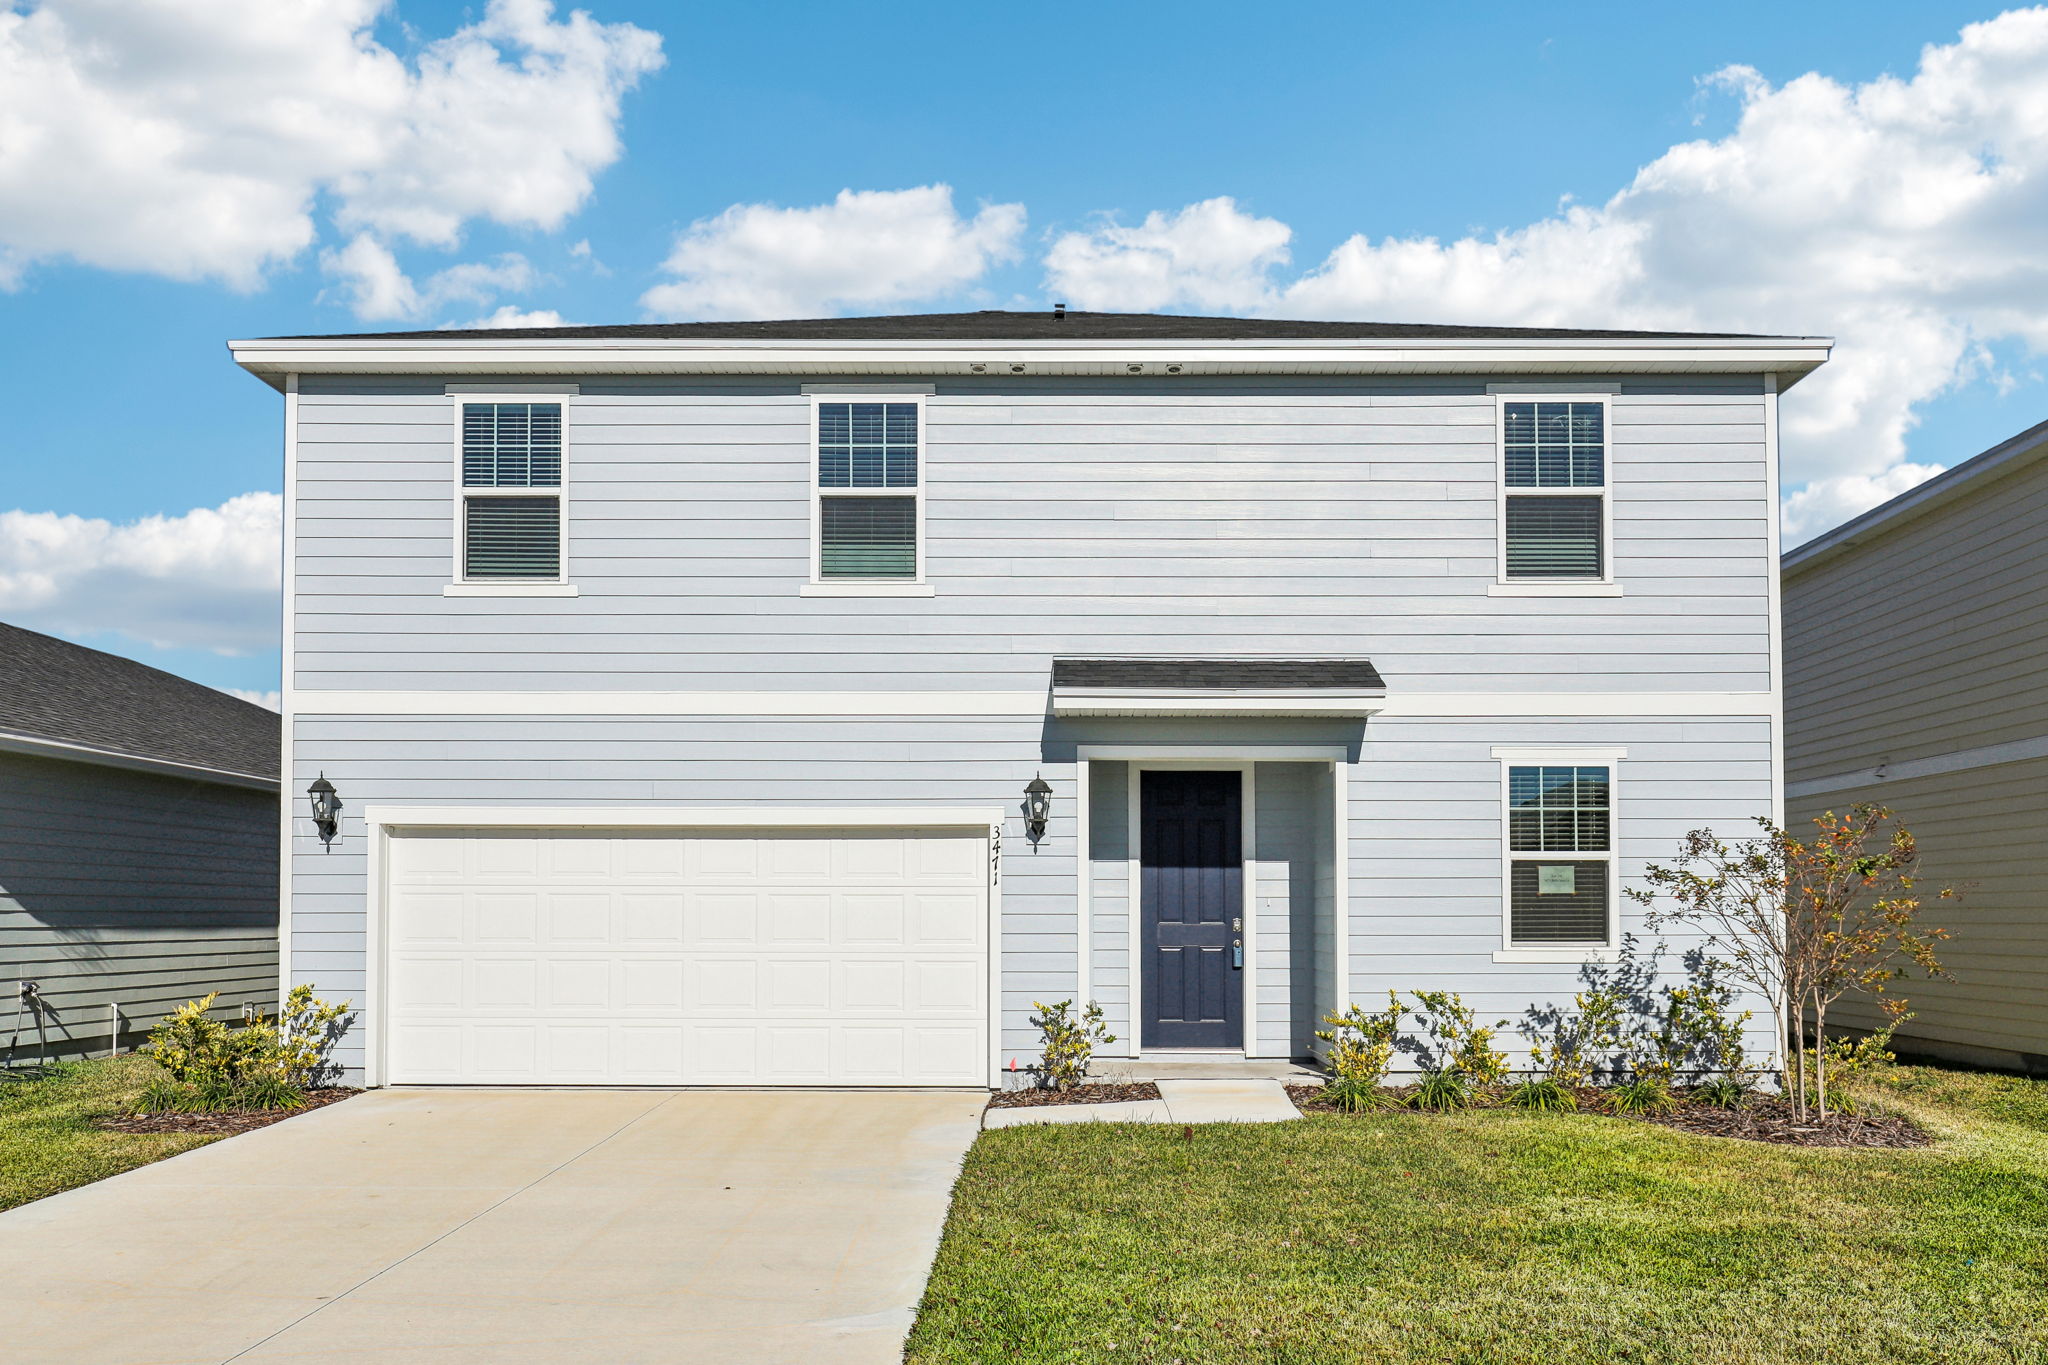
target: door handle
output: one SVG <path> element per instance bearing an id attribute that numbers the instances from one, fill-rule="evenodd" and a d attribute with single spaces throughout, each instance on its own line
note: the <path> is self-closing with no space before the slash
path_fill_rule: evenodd
<path id="1" fill-rule="evenodd" d="M 1243 957 L 1243 946 L 1241 940 L 1234 940 L 1231 946 L 1232 950 L 1232 965 L 1234 969 L 1242 969 L 1244 964 Z"/>

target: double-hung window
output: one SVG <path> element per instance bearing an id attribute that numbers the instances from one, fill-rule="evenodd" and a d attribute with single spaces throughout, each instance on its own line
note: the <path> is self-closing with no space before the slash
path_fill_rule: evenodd
<path id="1" fill-rule="evenodd" d="M 1603 397 L 1504 399 L 1500 402 L 1501 517 L 1500 579 L 1507 583 L 1604 583 L 1611 580 L 1609 517 L 1608 403 Z"/>
<path id="2" fill-rule="evenodd" d="M 1562 756 L 1504 763 L 1506 818 L 1507 946 L 1511 949 L 1575 949 L 1612 947 L 1616 928 L 1617 887 L 1614 827 L 1614 767 L 1610 761 L 1593 762 Z"/>
<path id="3" fill-rule="evenodd" d="M 869 400 L 820 399 L 816 404 L 813 580 L 818 583 L 917 584 L 923 579 L 921 435 L 921 403 L 914 398 Z"/>
<path id="4" fill-rule="evenodd" d="M 564 403 L 557 401 L 459 401 L 460 529 L 459 580 L 466 583 L 560 583 L 564 576 L 563 529 Z"/>

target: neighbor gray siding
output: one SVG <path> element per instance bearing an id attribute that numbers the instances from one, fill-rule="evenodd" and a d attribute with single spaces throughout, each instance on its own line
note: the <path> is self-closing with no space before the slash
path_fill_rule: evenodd
<path id="1" fill-rule="evenodd" d="M 272 1013 L 277 1000 L 278 801 L 274 794 L 110 767 L 18 755 L 0 755 L 0 992 L 0 1045 L 15 1039 L 14 996 L 19 980 L 35 981 L 51 1009 L 40 1037 L 29 1016 L 11 1056 L 17 1060 L 105 1051 L 109 1045 L 110 1005 L 120 1007 L 124 1044 L 132 1044 L 165 1013 L 190 999 L 219 991 L 221 1014 L 238 1016 L 245 1002 Z"/>
<path id="2" fill-rule="evenodd" d="M 1954 884 L 1961 899 L 1929 904 L 1922 918 L 1952 933 L 1940 953 L 1954 980 L 1899 982 L 1892 990 L 1909 1001 L 1915 1016 L 1900 1029 L 1901 1047 L 2048 1071 L 2048 899 L 2039 868 L 2048 833 L 2048 694 L 2040 679 L 2048 659 L 2048 461 L 2036 457 L 1904 522 L 1861 535 L 1853 546 L 1788 570 L 1784 586 L 1788 818 L 1796 833 L 1816 816 L 1867 801 L 1888 806 L 1919 841 L 1923 892 Z M 1849 1028 L 1881 1022 L 1873 1002 L 1850 999 L 1830 1018 Z"/>

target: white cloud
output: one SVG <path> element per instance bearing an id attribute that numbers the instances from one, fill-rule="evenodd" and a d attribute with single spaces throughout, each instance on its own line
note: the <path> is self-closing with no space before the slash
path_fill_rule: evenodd
<path id="1" fill-rule="evenodd" d="M 521 310 L 511 305 L 503 305 L 487 316 L 466 322 L 444 324 L 448 328 L 471 329 L 477 330 L 517 328 L 549 328 L 567 325 L 560 314 L 553 310 Z"/>
<path id="2" fill-rule="evenodd" d="M 1784 542 L 1788 549 L 1894 497 L 1943 472 L 1943 465 L 1901 462 L 1873 476 L 1847 475 L 1817 480 L 1786 496 L 1783 501 Z"/>
<path id="3" fill-rule="evenodd" d="M 217 689 L 240 699 L 273 711 L 281 711 L 281 691 L 276 689 L 268 690 L 258 690 L 233 687 L 224 687 Z"/>
<path id="4" fill-rule="evenodd" d="M 715 217 L 695 222 L 679 235 L 663 269 L 678 278 L 646 291 L 640 304 L 660 319 L 815 317 L 849 307 L 888 307 L 935 296 L 973 283 L 994 263 L 1015 259 L 1026 216 L 1022 204 L 985 205 L 971 220 L 954 210 L 951 187 L 937 184 L 898 191 L 841 191 L 832 203 L 794 209 L 761 204 L 736 204 Z"/>
<path id="5" fill-rule="evenodd" d="M 276 493 L 254 492 L 236 496 L 217 508 L 200 508 L 175 516 L 153 515 L 126 524 L 50 512 L 0 511 L 0 615 L 12 623 L 65 635 L 117 632 L 162 648 L 194 648 L 232 655 L 274 647 L 278 640 L 282 501 Z"/>
<path id="6" fill-rule="evenodd" d="M 520 293 L 535 287 L 540 278 L 528 260 L 520 253 L 504 253 L 490 260 L 458 264 L 439 271 L 418 285 L 404 272 L 392 250 L 367 233 L 357 235 L 341 248 L 322 251 L 320 258 L 321 271 L 338 281 L 341 293 L 358 317 L 367 320 L 415 318 L 430 310 L 454 303 L 489 304 L 501 293 Z"/>
<path id="7" fill-rule="evenodd" d="M 1286 316 L 1836 335 L 1834 361 L 1794 390 L 1785 401 L 1786 478 L 1801 527 L 1852 513 L 1932 464 L 1905 464 L 1906 438 L 1926 401 L 1959 385 L 1995 379 L 1987 346 L 2005 340 L 2048 351 L 2048 64 L 2048 8 L 2011 11 L 1923 51 L 1917 73 L 1849 85 L 1814 73 L 1775 86 L 1749 67 L 1731 67 L 1706 79 L 1703 89 L 1738 101 L 1739 119 L 1728 136 L 1672 146 L 1600 206 L 1569 206 L 1535 223 L 1460 239 L 1351 237 L 1297 278 L 1257 283 L 1275 264 L 1247 244 L 1280 241 L 1279 226 L 1216 199 L 1130 230 L 1111 226 L 1055 243 L 1048 283 L 1081 307 L 1127 307 L 1148 299 Z M 1182 262 L 1154 240 L 1198 211 L 1206 251 Z"/>
<path id="8" fill-rule="evenodd" d="M 1271 272 L 1289 262 L 1290 227 L 1275 219 L 1254 217 L 1239 210 L 1231 197 L 1220 197 L 1193 204 L 1173 214 L 1150 212 L 1139 226 L 1128 227 L 1111 220 L 1089 232 L 1065 232 L 1054 241 L 1045 260 L 1052 292 L 1093 310 L 1150 311 L 1180 307 L 1234 311 L 1260 307 L 1271 295 Z"/>
<path id="9" fill-rule="evenodd" d="M 29 9 L 0 3 L 0 286 L 12 283 L 36 261 L 58 259 L 250 288 L 315 242 L 315 202 L 327 196 L 341 226 L 448 248 L 471 218 L 552 231 L 588 198 L 594 176 L 621 154 L 617 129 L 622 96 L 662 63 L 659 36 L 626 23 L 600 24 L 579 10 L 558 21 L 548 0 L 492 0 L 480 20 L 423 46 L 410 62 L 377 41 L 372 30 L 389 0 L 45 0 Z"/>

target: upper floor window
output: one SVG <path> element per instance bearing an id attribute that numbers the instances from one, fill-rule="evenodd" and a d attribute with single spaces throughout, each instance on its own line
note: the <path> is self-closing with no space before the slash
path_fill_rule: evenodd
<path id="1" fill-rule="evenodd" d="M 919 582 L 922 577 L 922 483 L 920 465 L 921 405 L 916 399 L 877 401 L 819 401 L 816 406 L 817 465 L 814 504 L 814 578 L 818 581 L 872 581 Z"/>
<path id="2" fill-rule="evenodd" d="M 460 402 L 460 578 L 466 582 L 560 581 L 563 576 L 563 520 L 564 406 L 559 402 Z"/>
<path id="3" fill-rule="evenodd" d="M 1612 769 L 1605 765 L 1546 761 L 1539 764 L 1509 764 L 1506 771 L 1507 816 L 1508 943 L 1510 947 L 1611 946 L 1616 901 Z"/>
<path id="4" fill-rule="evenodd" d="M 1500 572 L 1503 581 L 1607 581 L 1610 575 L 1608 492 L 1607 403 L 1603 398 L 1504 400 L 1501 405 L 1502 486 Z"/>

